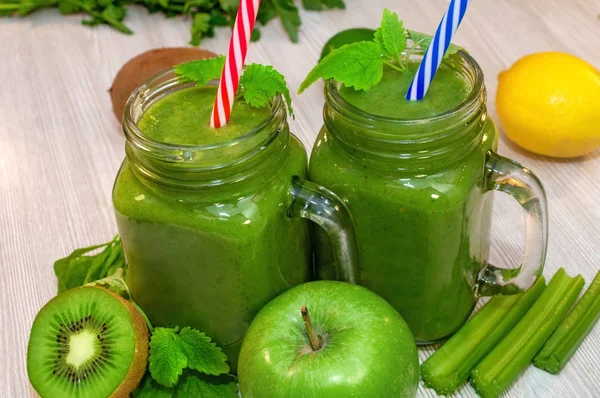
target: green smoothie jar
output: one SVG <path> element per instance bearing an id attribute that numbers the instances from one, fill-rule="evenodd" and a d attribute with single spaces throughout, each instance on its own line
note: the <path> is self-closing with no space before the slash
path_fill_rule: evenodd
<path id="1" fill-rule="evenodd" d="M 547 236 L 546 198 L 543 188 L 536 176 L 526 168 L 495 153 L 497 146 L 497 131 L 486 110 L 486 95 L 482 72 L 474 59 L 464 51 L 444 61 L 424 100 L 411 103 L 403 98 L 423 54 L 413 54 L 404 74 L 385 66 L 383 81 L 367 91 L 356 91 L 332 80 L 326 82 L 326 102 L 324 108 L 324 125 L 314 145 L 309 168 L 310 179 L 336 193 L 346 204 L 353 218 L 357 239 L 360 266 L 359 283 L 379 294 L 399 311 L 410 327 L 416 340 L 422 344 L 438 341 L 450 336 L 467 320 L 480 296 L 515 293 L 530 287 L 541 273 L 545 259 Z M 516 269 L 498 268 L 488 262 L 492 197 L 485 194 L 493 189 L 513 196 L 525 210 L 525 254 L 522 266 Z M 317 276 L 323 279 L 340 279 L 338 270 L 332 266 L 333 252 L 327 237 L 317 232 L 315 260 Z"/>
<path id="2" fill-rule="evenodd" d="M 337 254 L 336 260 L 348 267 L 348 273 L 355 265 L 356 250 L 351 220 L 344 205 L 330 192 L 305 180 L 307 165 L 306 153 L 300 141 L 289 132 L 283 98 L 275 97 L 269 107 L 260 109 L 252 108 L 241 100 L 236 101 L 229 124 L 217 130 L 207 126 L 216 91 L 216 81 L 204 87 L 181 83 L 170 70 L 147 81 L 133 93 L 125 109 L 123 127 L 126 137 L 126 157 L 115 181 L 113 199 L 118 228 L 128 266 L 128 282 L 134 299 L 145 311 L 155 326 L 190 326 L 206 333 L 228 353 L 232 372 L 236 369 L 238 352 L 244 335 L 251 321 L 260 308 L 280 293 L 312 278 L 312 258 L 309 246 L 307 218 L 323 225 L 331 235 Z"/>

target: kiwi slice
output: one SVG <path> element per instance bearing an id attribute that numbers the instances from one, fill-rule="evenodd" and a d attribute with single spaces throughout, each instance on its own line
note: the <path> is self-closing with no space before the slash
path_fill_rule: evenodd
<path id="1" fill-rule="evenodd" d="M 79 287 L 58 295 L 45 305 L 38 314 L 33 324 L 28 347 L 27 360 L 28 375 L 33 386 L 43 398 L 82 398 L 128 397 L 140 381 L 146 369 L 148 353 L 148 330 L 143 318 L 137 309 L 128 301 L 105 289 L 97 287 Z"/>

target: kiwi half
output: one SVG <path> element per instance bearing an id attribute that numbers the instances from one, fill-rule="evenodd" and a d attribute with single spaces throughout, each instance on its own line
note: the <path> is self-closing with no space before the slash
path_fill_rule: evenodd
<path id="1" fill-rule="evenodd" d="M 38 314 L 33 324 L 28 347 L 27 364 L 29 378 L 36 391 L 44 398 L 87 398 L 128 397 L 140 381 L 146 369 L 148 353 L 148 330 L 143 318 L 137 309 L 128 301 L 105 289 L 97 287 L 80 287 L 68 291 L 59 295 L 46 304 Z"/>

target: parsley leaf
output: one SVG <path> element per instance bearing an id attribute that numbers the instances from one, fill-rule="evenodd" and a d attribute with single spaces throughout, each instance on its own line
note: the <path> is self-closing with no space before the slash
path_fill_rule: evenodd
<path id="1" fill-rule="evenodd" d="M 193 16 L 193 20 L 191 28 L 191 37 L 190 44 L 196 46 L 200 45 L 202 37 L 207 36 L 214 36 L 214 27 L 211 23 L 211 15 L 207 13 L 197 13 Z"/>
<path id="2" fill-rule="evenodd" d="M 175 74 L 179 77 L 180 81 L 188 83 L 194 82 L 200 86 L 206 85 L 209 81 L 220 78 L 225 62 L 225 56 L 219 56 L 219 57 L 197 60 L 177 65 L 174 67 Z"/>
<path id="3" fill-rule="evenodd" d="M 197 330 L 186 327 L 179 332 L 178 328 L 172 328 L 156 327 L 152 333 L 150 342 L 149 369 L 152 378 L 165 387 L 171 387 L 176 385 L 185 368 L 191 368 L 208 374 L 217 375 L 228 373 L 230 369 L 226 362 L 228 357 L 223 353 L 221 348 L 212 343 L 210 338 Z"/>
<path id="4" fill-rule="evenodd" d="M 348 87 L 353 87 L 357 90 L 367 90 L 376 84 L 380 82 L 383 76 L 383 66 L 384 60 L 381 56 L 381 49 L 379 43 L 366 42 L 357 42 L 345 45 L 333 51 L 314 67 L 300 86 L 299 93 L 301 93 L 313 83 L 320 78 L 328 79 L 332 78 Z"/>
<path id="5" fill-rule="evenodd" d="M 342 9 L 346 7 L 342 0 L 302 0 L 302 5 L 306 10 L 321 11 L 324 7 L 332 9 L 334 8 L 338 8 Z"/>
<path id="6" fill-rule="evenodd" d="M 405 30 L 403 26 L 403 22 L 398 19 L 398 15 L 386 8 L 384 10 L 381 25 L 376 31 L 374 36 L 375 42 L 381 46 L 384 55 L 395 60 L 399 60 L 402 53 L 406 47 L 406 39 Z"/>
<path id="7" fill-rule="evenodd" d="M 289 114 L 293 116 L 293 110 L 291 104 L 291 96 L 285 80 L 284 76 L 271 66 L 267 66 L 255 63 L 246 66 L 240 80 L 241 94 L 246 102 L 250 105 L 258 108 L 266 106 L 270 103 L 271 99 L 278 94 L 282 94 L 285 99 Z"/>
<path id="8" fill-rule="evenodd" d="M 407 30 L 408 35 L 413 42 L 424 51 L 426 51 L 434 37 L 427 34 L 411 30 Z M 449 47 L 444 56 L 445 57 L 456 54 L 459 50 L 465 50 L 463 47 L 450 43 Z"/>
<path id="9" fill-rule="evenodd" d="M 301 23 L 298 8 L 294 4 L 294 0 L 271 0 L 275 11 L 281 20 L 283 26 L 287 33 L 290 39 L 294 43 L 298 43 L 298 29 Z"/>
<path id="10" fill-rule="evenodd" d="M 188 361 L 186 356 L 181 348 L 179 337 L 176 329 L 158 327 L 153 330 L 149 346 L 149 370 L 152 378 L 165 387 L 171 387 L 176 384 L 184 368 L 187 367 Z"/>

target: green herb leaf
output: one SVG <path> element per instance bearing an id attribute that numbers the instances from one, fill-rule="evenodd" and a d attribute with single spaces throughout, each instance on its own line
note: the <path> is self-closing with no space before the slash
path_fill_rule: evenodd
<path id="1" fill-rule="evenodd" d="M 176 388 L 175 393 L 173 398 L 237 398 L 238 387 L 234 378 L 230 376 L 212 377 L 202 375 L 192 372 L 185 372 Z"/>
<path id="2" fill-rule="evenodd" d="M 405 30 L 403 26 L 403 22 L 399 20 L 398 15 L 386 8 L 384 10 L 381 25 L 376 31 L 374 39 L 381 47 L 385 56 L 399 61 L 402 53 L 406 47 L 406 41 Z"/>
<path id="3" fill-rule="evenodd" d="M 192 37 L 190 41 L 190 44 L 197 46 L 200 44 L 202 37 L 214 34 L 214 27 L 210 24 L 211 19 L 211 15 L 207 13 L 196 13 L 193 18 L 193 22 L 191 28 L 191 33 Z"/>
<path id="4" fill-rule="evenodd" d="M 165 387 L 173 387 L 178 381 L 179 377 L 188 363 L 187 357 L 182 350 L 177 329 L 173 329 L 158 327 L 153 330 L 149 346 L 149 370 L 152 378 Z"/>
<path id="5" fill-rule="evenodd" d="M 292 42 L 297 43 L 298 41 L 298 27 L 300 26 L 301 22 L 298 9 L 294 4 L 294 0 L 273 0 L 273 5 L 276 13 L 279 17 L 281 21 L 283 26 Z"/>
<path id="6" fill-rule="evenodd" d="M 117 235 L 113 240 L 104 244 L 92 246 L 75 250 L 68 257 L 57 260 L 54 264 L 54 270 L 58 280 L 58 294 L 72 288 L 80 286 L 111 275 L 116 269 L 121 268 L 126 272 L 126 265 L 124 261 L 120 239 Z M 95 255 L 85 255 L 100 248 L 104 248 L 101 252 Z"/>
<path id="7" fill-rule="evenodd" d="M 285 99 L 289 114 L 293 116 L 293 110 L 291 104 L 291 96 L 285 80 L 284 76 L 272 67 L 259 64 L 252 64 L 245 67 L 244 71 L 240 79 L 241 94 L 246 102 L 254 107 L 260 108 L 268 105 L 272 99 L 278 94 L 282 94 Z"/>
<path id="8" fill-rule="evenodd" d="M 172 398 L 174 393 L 174 388 L 170 388 L 163 386 L 159 384 L 148 374 L 146 374 L 139 385 L 136 389 L 132 394 L 133 398 Z"/>
<path id="9" fill-rule="evenodd" d="M 227 373 L 230 369 L 226 362 L 228 357 L 223 353 L 221 348 L 212 343 L 210 338 L 197 330 L 186 327 L 179 332 L 178 328 L 173 329 L 158 327 L 153 330 L 149 346 L 150 350 L 149 359 L 149 370 L 152 378 L 165 387 L 171 387 L 177 384 L 184 369 L 188 368 L 197 370 L 207 374 L 216 375 Z"/>
<path id="10" fill-rule="evenodd" d="M 219 0 L 219 3 L 221 7 L 224 11 L 237 11 L 239 4 L 239 0 Z"/>
<path id="11" fill-rule="evenodd" d="M 430 44 L 433 39 L 433 37 L 424 33 L 419 32 L 411 30 L 407 30 L 408 35 L 413 42 L 424 51 L 426 51 Z M 445 58 L 456 53 L 461 50 L 465 50 L 463 47 L 450 43 L 449 47 L 444 56 Z"/>
<path id="12" fill-rule="evenodd" d="M 227 362 L 227 356 L 223 353 L 221 348 L 212 343 L 210 338 L 200 331 L 188 327 L 184 327 L 179 334 L 182 350 L 187 358 L 187 367 L 209 375 L 213 375 L 217 376 L 231 371 Z"/>
<path id="13" fill-rule="evenodd" d="M 353 87 L 357 90 L 367 90 L 376 84 L 380 82 L 383 76 L 383 61 L 380 45 L 374 42 L 356 42 L 341 47 L 333 51 L 314 67 L 300 86 L 299 93 L 301 93 L 313 83 L 320 78 L 328 79 L 332 78 L 348 87 Z"/>
<path id="14" fill-rule="evenodd" d="M 220 56 L 218 57 L 198 60 L 182 64 L 176 65 L 174 69 L 175 73 L 181 81 L 190 83 L 193 82 L 200 86 L 206 85 L 209 81 L 220 78 L 225 62 L 225 56 Z"/>
<path id="15" fill-rule="evenodd" d="M 257 21 L 263 25 L 265 25 L 272 20 L 277 17 L 277 11 L 273 2 L 273 0 L 262 0 L 261 5 L 259 9 L 257 17 Z"/>
<path id="16" fill-rule="evenodd" d="M 356 42 L 363 41 L 370 41 L 374 40 L 375 30 L 366 28 L 353 28 L 346 30 L 340 31 L 329 39 L 324 46 L 320 56 L 319 61 L 320 61 L 324 58 L 330 53 L 334 50 L 344 45 Z"/>

